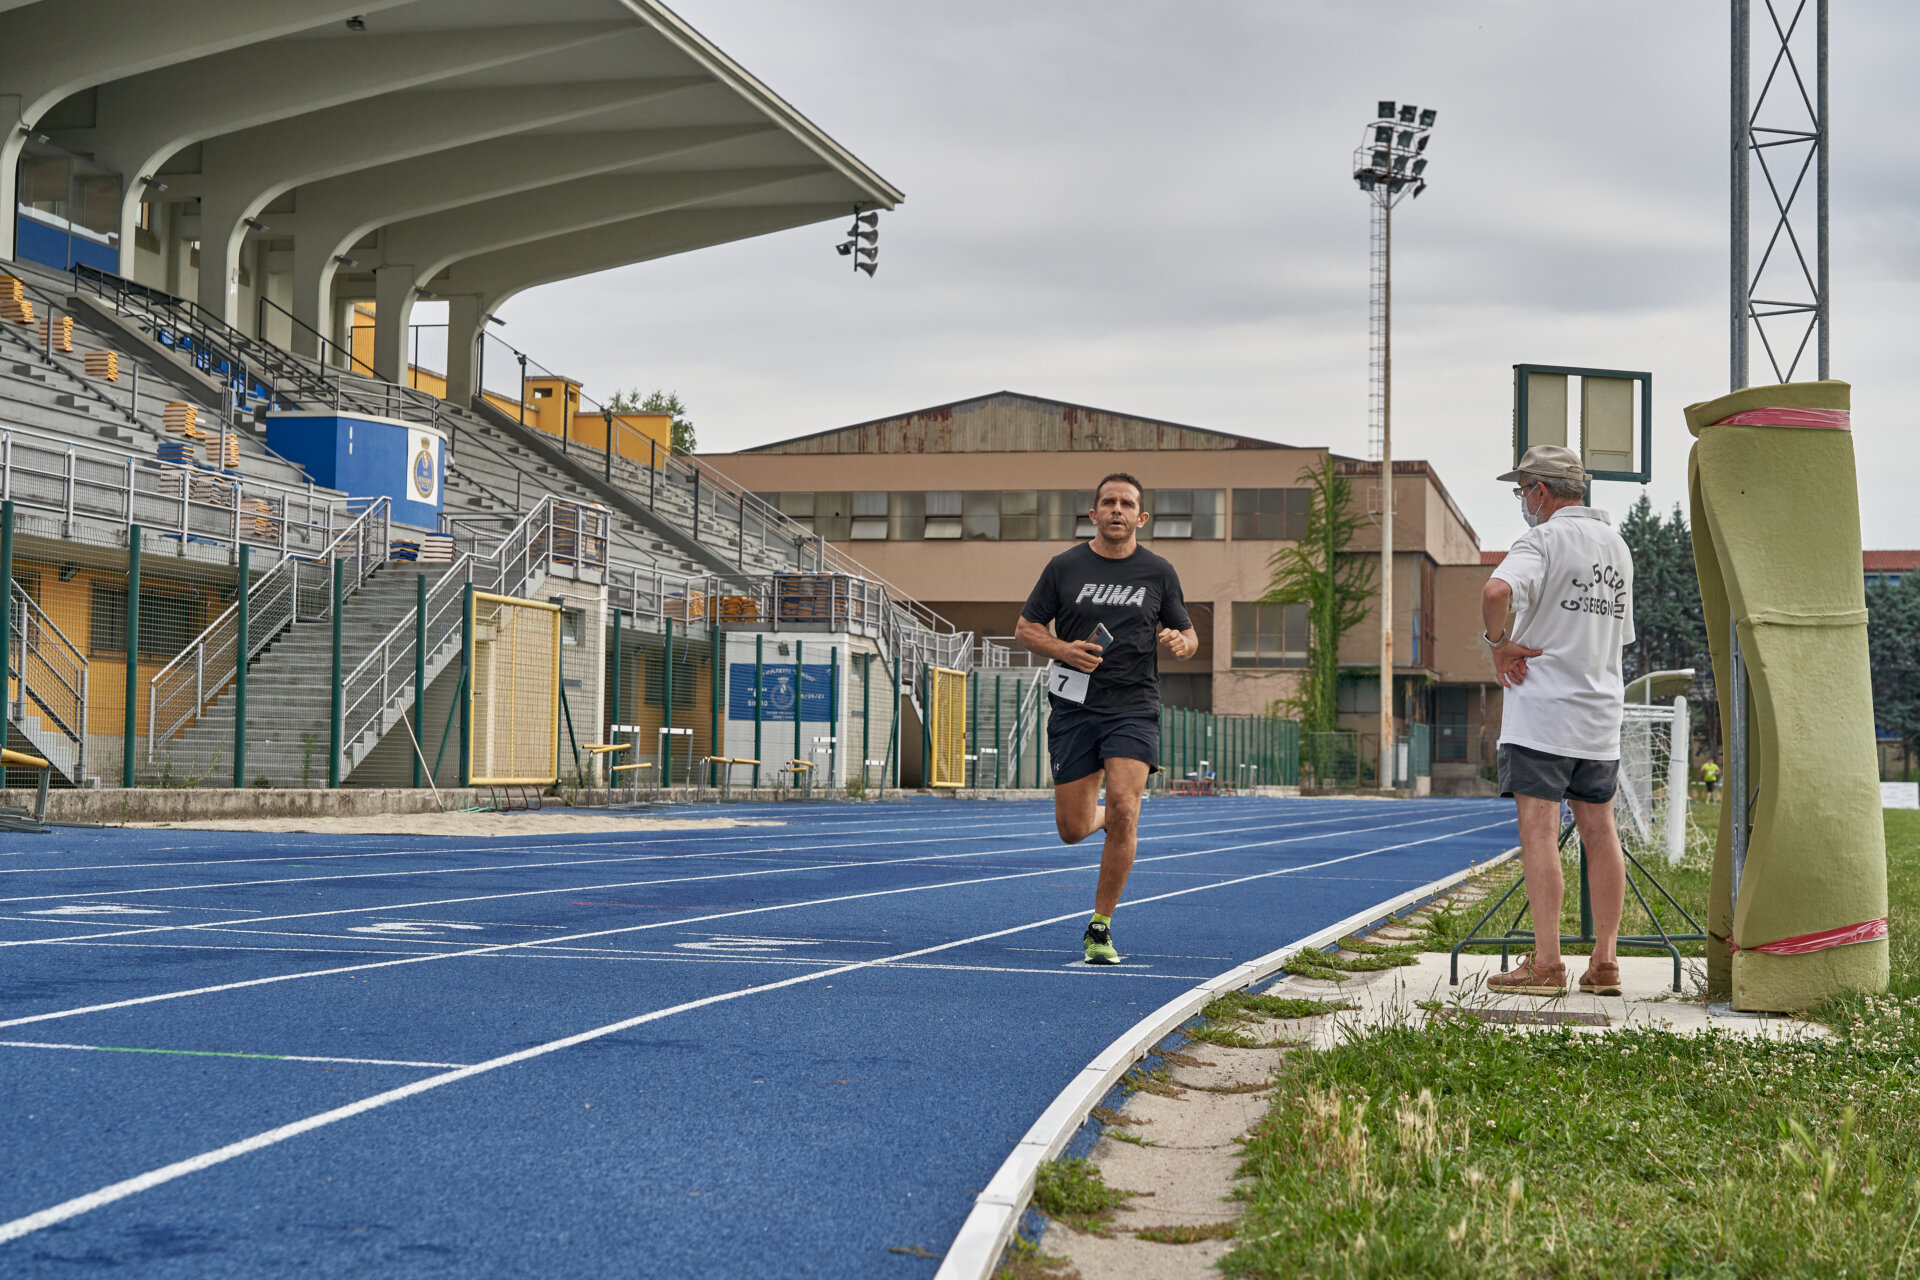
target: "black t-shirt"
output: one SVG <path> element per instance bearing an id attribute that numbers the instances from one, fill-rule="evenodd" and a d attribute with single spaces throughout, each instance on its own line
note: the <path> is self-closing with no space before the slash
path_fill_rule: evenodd
<path id="1" fill-rule="evenodd" d="M 1022 609 L 1022 617 L 1042 625 L 1053 622 L 1056 636 L 1065 641 L 1089 640 L 1097 625 L 1104 623 L 1114 638 L 1102 654 L 1102 663 L 1092 674 L 1084 710 L 1105 715 L 1154 714 L 1159 708 L 1156 648 L 1158 631 L 1163 625 L 1182 632 L 1191 626 L 1177 574 L 1169 562 L 1141 546 L 1121 560 L 1102 557 L 1083 542 L 1051 559 Z M 1076 704 L 1053 698 L 1054 710 L 1074 710 Z"/>

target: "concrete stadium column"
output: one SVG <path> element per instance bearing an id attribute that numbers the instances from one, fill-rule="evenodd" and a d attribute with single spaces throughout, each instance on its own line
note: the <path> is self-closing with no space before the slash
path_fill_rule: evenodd
<path id="1" fill-rule="evenodd" d="M 238 285 L 239 253 L 248 229 L 245 220 L 253 214 L 252 204 L 265 204 L 264 200 L 250 201 L 228 188 L 219 194 L 202 196 L 200 221 L 200 264 L 196 299 L 203 310 L 231 325 L 239 325 L 243 319 L 238 314 Z"/>
<path id="2" fill-rule="evenodd" d="M 447 400 L 458 405 L 467 406 L 480 393 L 478 350 L 486 324 L 485 315 L 490 313 L 479 295 L 463 294 L 448 296 L 447 383 Z"/>
<path id="3" fill-rule="evenodd" d="M 378 267 L 375 271 L 375 322 L 374 369 L 379 377 L 398 383 L 406 382 L 410 317 L 415 298 L 415 268 L 406 263 Z"/>

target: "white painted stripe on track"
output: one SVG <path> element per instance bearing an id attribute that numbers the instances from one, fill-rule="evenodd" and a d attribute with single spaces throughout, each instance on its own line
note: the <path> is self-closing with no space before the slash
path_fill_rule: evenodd
<path id="1" fill-rule="evenodd" d="M 342 881 L 464 874 L 477 874 L 656 861 L 667 862 L 732 858 L 763 858 L 783 854 L 816 854 L 826 850 L 872 848 L 876 842 L 864 840 L 840 844 L 806 844 L 785 848 L 753 850 L 714 850 L 690 853 L 654 853 L 567 860 L 342 873 L 223 882 L 186 883 L 142 888 L 126 888 L 77 892 L 62 892 L 0 897 L 0 904 L 109 898 L 140 894 L 185 893 L 224 889 L 285 885 L 305 885 Z M 1054 830 L 1050 824 L 1030 833 L 999 826 L 994 831 L 962 838 L 969 841 L 1015 839 L 1027 835 L 1044 835 Z M 886 847 L 940 843 L 951 838 L 935 827 L 932 834 L 918 839 L 885 841 Z M 1311 825 L 1342 820 L 1337 817 L 1312 819 L 1292 825 Z M 927 832 L 926 827 L 900 829 Z M 1215 814 L 1204 821 L 1218 820 Z"/>
<path id="2" fill-rule="evenodd" d="M 365 1065 L 436 1069 L 457 1069 L 467 1064 L 361 1058 L 315 1056 L 253 1052 L 203 1051 L 188 1050 L 22 1041 L 0 1041 L 0 1048 L 13 1048 L 127 1053 L 166 1056 L 306 1062 L 328 1064 Z"/>
<path id="3" fill-rule="evenodd" d="M 0 1029 L 166 1001 L 294 981 L 576 942 L 589 938 L 614 936 L 697 923 L 950 888 L 961 888 L 1061 873 L 1060 867 L 873 891 L 718 912 L 707 915 L 483 947 L 248 979 L 0 1020 Z M 1423 825 L 1443 819 L 1433 818 L 1369 828 L 1245 843 L 1136 860 L 1136 864 L 1180 860 L 1194 857 Z M 1456 836 L 1507 824 L 1511 819 L 1446 834 Z M 1343 858 L 1303 865 L 1292 870 L 1307 870 L 1348 860 Z M 1212 887 L 1205 885 L 1158 895 L 1153 900 Z M 1098 862 L 1070 868 L 1076 870 L 1098 869 Z M 182 932 L 217 926 L 182 926 Z"/>
<path id="4" fill-rule="evenodd" d="M 684 829 L 649 840 L 640 835 L 548 844 L 524 844 L 507 837 L 491 839 L 487 844 L 437 848 L 417 846 L 373 850 L 357 849 L 331 853 L 314 850 L 284 856 L 53 866 L 0 867 L 0 875 L 175 868 L 381 857 L 421 857 L 471 853 L 528 852 L 549 849 L 561 852 L 602 846 L 667 845 L 694 839 L 759 840 L 789 838 L 799 834 L 792 823 L 782 823 L 778 830 Z M 936 830 L 963 830 L 985 826 L 1001 832 L 1009 829 L 1007 821 L 991 823 L 963 823 L 943 826 L 921 822 L 901 826 L 872 828 L 868 834 Z M 1246 801 L 1241 807 L 1271 804 L 1276 801 L 1263 797 L 1230 797 L 1209 802 L 1209 810 L 1224 800 Z M 820 834 L 837 834 L 866 828 L 851 824 L 824 824 Z M 1314 804 L 1334 803 L 1373 807 L 1398 801 L 1363 800 L 1320 802 Z M 1421 802 L 1425 804 L 1459 807 L 1467 801 L 1442 798 Z M 1035 819 L 1036 834 L 1052 830 L 1051 822 Z M 205 834 L 237 836 L 258 833 L 209 830 Z M 322 832 L 296 834 L 331 840 L 340 839 Z M 1218 820 L 1215 813 L 1197 821 Z M 1036 800 L 1028 803 L 1039 805 L 1051 802 Z M 1342 810 L 1349 817 L 1354 811 Z"/>
<path id="5" fill-rule="evenodd" d="M 777 981 L 694 999 L 560 1038 L 402 1086 L 280 1126 L 112 1184 L 0 1225 L 0 1245 L 129 1197 L 301 1135 L 444 1086 L 691 1011 L 921 957 L 1079 918 L 1085 912 L 1076 911 L 891 956 L 854 962 Z M 1165 900 L 1258 881 L 1425 844 L 1503 825 L 1499 822 L 1354 853 L 1296 868 L 1283 868 L 1138 899 L 1127 904 L 1131 910 Z"/>
<path id="6" fill-rule="evenodd" d="M 664 845 L 692 839 L 765 839 L 790 838 L 797 833 L 789 823 L 780 823 L 778 829 L 743 830 L 723 828 L 686 828 L 659 839 L 610 835 L 603 839 L 580 840 L 554 844 L 523 844 L 509 837 L 492 838 L 487 844 L 446 848 L 409 847 L 327 853 L 311 850 L 299 854 L 224 859 L 204 859 L 46 867 L 0 867 L 0 875 L 104 870 L 109 871 L 380 857 L 431 856 L 472 853 L 519 852 L 547 849 L 563 851 L 609 845 Z M 911 824 L 906 826 L 874 828 L 869 834 L 928 830 L 928 824 Z M 979 826 L 1005 830 L 1005 823 L 961 823 L 955 830 Z M 258 834 L 241 831 L 208 830 L 204 834 L 235 836 Z M 320 839 L 339 839 L 324 832 L 298 833 Z M 832 835 L 861 828 L 832 825 Z"/>
<path id="7" fill-rule="evenodd" d="M 944 1256 L 933 1280 L 988 1280 L 1006 1247 L 1032 1194 L 1040 1165 L 1059 1154 L 1093 1109 L 1132 1065 L 1219 995 L 1248 987 L 1280 971 L 1288 960 L 1305 951 L 1325 947 L 1355 930 L 1437 895 L 1474 874 L 1512 858 L 1520 851 L 1517 845 L 1490 859 L 1374 905 L 1318 932 L 1217 976 L 1167 1003 L 1120 1036 L 1092 1060 L 1043 1111 L 976 1198 L 976 1202 Z"/>
<path id="8" fill-rule="evenodd" d="M 1017 849 L 985 850 L 969 853 L 946 853 L 909 858 L 859 860 L 825 863 L 799 863 L 792 866 L 725 872 L 706 875 L 609 882 L 405 902 L 263 916 L 193 925 L 158 925 L 131 927 L 59 939 L 0 939 L 0 948 L 38 945 L 95 938 L 131 937 L 260 923 L 374 913 L 562 894 L 798 874 L 808 872 L 915 865 L 976 858 L 1055 854 L 1062 851 L 1057 842 Z M 1326 820 L 1310 820 L 1185 832 L 1188 838 L 1232 831 L 1287 829 L 1324 824 Z M 1443 821 L 1457 815 L 1444 813 L 1407 823 L 1370 828 L 1349 828 L 1310 838 L 1328 838 L 1397 826 Z M 1142 841 L 1169 838 L 1162 830 L 1139 836 Z M 710 855 L 684 855 L 691 860 Z M 1072 870 L 1065 865 L 1052 870 Z"/>

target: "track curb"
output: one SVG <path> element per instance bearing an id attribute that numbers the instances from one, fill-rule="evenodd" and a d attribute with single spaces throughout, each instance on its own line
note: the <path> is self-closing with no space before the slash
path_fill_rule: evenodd
<path id="1" fill-rule="evenodd" d="M 944 1256 L 934 1280 L 988 1280 L 1031 1198 L 1039 1165 L 1055 1157 L 1088 1117 L 1089 1112 L 1149 1050 L 1219 995 L 1265 980 L 1302 951 L 1321 948 L 1372 922 L 1414 906 L 1519 854 L 1517 845 L 1489 859 L 1379 903 L 1307 937 L 1235 967 L 1169 1001 L 1109 1045 L 1085 1066 L 1045 1109 L 988 1182 Z"/>

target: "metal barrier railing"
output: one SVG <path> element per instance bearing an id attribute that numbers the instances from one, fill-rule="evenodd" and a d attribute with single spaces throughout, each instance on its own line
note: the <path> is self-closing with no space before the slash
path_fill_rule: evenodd
<path id="1" fill-rule="evenodd" d="M 415 604 L 342 680 L 342 751 L 348 753 L 372 729 L 401 695 L 410 690 L 416 673 L 416 652 L 419 647 L 419 607 Z M 473 565 L 470 558 L 462 554 L 427 588 L 425 653 L 436 653 L 461 632 L 465 589 Z M 350 771 L 351 761 L 342 760 L 338 774 L 343 777 Z"/>
<path id="2" fill-rule="evenodd" d="M 0 432 L 0 497 L 13 500 L 20 509 L 58 518 L 69 532 L 76 519 L 96 519 L 121 528 L 135 523 L 158 535 L 230 548 L 242 544 L 290 552 L 314 552 L 331 538 L 346 501 L 303 489 L 181 466 L 126 452 L 11 428 Z"/>
<path id="3" fill-rule="evenodd" d="M 293 623 L 327 617 L 331 609 L 331 565 L 335 560 L 347 562 L 346 592 L 354 593 L 378 565 L 387 561 L 390 545 L 389 498 L 375 499 L 312 558 L 287 554 L 249 587 L 249 646 L 243 661 L 250 662 Z M 223 612 L 150 679 L 146 760 L 152 763 L 157 743 L 173 737 L 223 691 L 239 669 L 237 601 Z"/>
<path id="4" fill-rule="evenodd" d="M 330 407 L 431 424 L 438 422 L 440 399 L 375 377 L 362 377 L 288 351 L 247 334 L 190 301 L 83 264 L 74 265 L 76 290 L 90 292 L 149 330 L 156 341 L 178 351 L 202 371 L 226 383 L 238 404 L 257 400 L 269 408 Z"/>
<path id="5" fill-rule="evenodd" d="M 29 702 L 38 709 L 41 724 L 50 724 L 66 749 L 61 771 L 76 782 L 83 774 L 85 765 L 86 715 L 89 686 L 89 664 L 86 657 L 15 581 L 10 588 L 13 608 L 9 668 L 17 684 L 5 692 L 13 701 L 8 717 L 26 732 L 26 707 Z M 35 745 L 45 750 L 50 745 L 36 740 Z"/>

